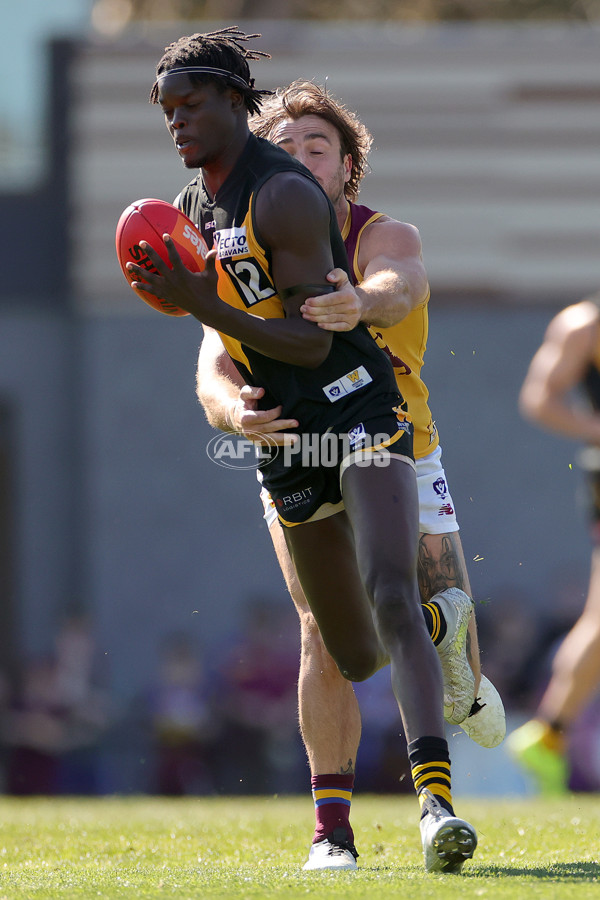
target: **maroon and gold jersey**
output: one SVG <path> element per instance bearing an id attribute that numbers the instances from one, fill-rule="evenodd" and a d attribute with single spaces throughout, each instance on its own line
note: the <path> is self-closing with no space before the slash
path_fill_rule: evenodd
<path id="1" fill-rule="evenodd" d="M 389 357 L 393 366 L 399 390 L 407 402 L 414 428 L 414 454 L 416 459 L 424 457 L 435 449 L 439 442 L 437 430 L 428 405 L 428 390 L 420 375 L 423 364 L 428 335 L 428 297 L 398 324 L 386 329 L 370 327 L 370 331 L 377 344 Z M 361 236 L 368 225 L 382 218 L 383 214 L 350 202 L 347 218 L 342 231 L 351 272 L 351 278 L 354 285 L 360 284 L 365 276 L 358 264 Z"/>

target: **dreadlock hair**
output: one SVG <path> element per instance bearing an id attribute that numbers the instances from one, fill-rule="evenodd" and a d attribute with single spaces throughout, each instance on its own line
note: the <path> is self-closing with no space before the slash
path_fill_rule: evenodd
<path id="1" fill-rule="evenodd" d="M 158 103 L 159 93 L 158 78 L 172 69 L 199 66 L 211 67 L 222 70 L 224 74 L 210 73 L 190 73 L 189 77 L 193 84 L 212 82 L 222 91 L 225 85 L 233 87 L 241 93 L 248 113 L 254 115 L 259 113 L 263 97 L 271 95 L 272 91 L 254 89 L 254 80 L 250 75 L 248 60 L 270 59 L 271 55 L 263 51 L 246 49 L 242 44 L 247 41 L 260 38 L 260 34 L 245 34 L 236 26 L 231 26 L 222 30 L 204 34 L 199 33 L 183 37 L 167 46 L 156 68 L 156 80 L 152 87 L 149 99 L 151 103 Z"/>
<path id="2" fill-rule="evenodd" d="M 332 124 L 339 133 L 342 157 L 349 153 L 351 159 L 351 173 L 349 181 L 345 185 L 345 197 L 352 202 L 357 198 L 362 180 L 369 170 L 367 160 L 373 139 L 369 131 L 356 115 L 319 85 L 313 82 L 298 80 L 284 88 L 280 88 L 262 107 L 258 118 L 252 122 L 252 130 L 257 136 L 270 139 L 278 125 L 290 119 L 294 121 L 305 115 L 316 115 Z"/>

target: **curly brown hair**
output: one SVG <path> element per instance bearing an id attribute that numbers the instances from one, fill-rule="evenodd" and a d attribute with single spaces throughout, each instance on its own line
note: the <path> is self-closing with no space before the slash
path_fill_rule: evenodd
<path id="1" fill-rule="evenodd" d="M 277 90 L 274 95 L 264 102 L 258 117 L 251 122 L 252 131 L 260 137 L 270 139 L 279 124 L 290 119 L 294 121 L 305 115 L 317 115 L 335 127 L 340 137 L 342 158 L 348 153 L 351 158 L 351 176 L 345 187 L 345 195 L 348 200 L 355 201 L 358 195 L 361 181 L 369 170 L 367 160 L 373 139 L 371 134 L 358 117 L 324 88 L 313 82 L 298 80 L 288 86 Z"/>

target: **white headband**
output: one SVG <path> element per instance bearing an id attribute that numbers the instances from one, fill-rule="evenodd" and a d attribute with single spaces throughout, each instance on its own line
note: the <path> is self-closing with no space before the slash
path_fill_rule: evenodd
<path id="1" fill-rule="evenodd" d="M 252 86 L 241 77 L 227 70 L 212 67 L 195 66 L 181 67 L 170 69 L 160 74 L 156 80 L 162 79 L 170 75 L 179 74 L 211 74 L 226 78 L 246 88 L 250 88 Z"/>

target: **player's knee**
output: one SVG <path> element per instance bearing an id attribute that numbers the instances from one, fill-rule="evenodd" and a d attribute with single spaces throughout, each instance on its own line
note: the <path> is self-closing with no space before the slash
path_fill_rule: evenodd
<path id="1" fill-rule="evenodd" d="M 414 588 L 416 567 L 414 558 L 409 557 L 404 560 L 397 558 L 392 566 L 388 562 L 375 559 L 363 579 L 366 591 L 375 605 L 385 602 L 386 598 L 390 598 L 409 596 Z"/>
<path id="2" fill-rule="evenodd" d="M 358 652 L 342 657 L 338 656 L 335 661 L 340 672 L 344 679 L 353 682 L 361 682 L 366 680 L 378 671 L 380 664 L 380 655 L 379 648 L 365 647 Z"/>
<path id="3" fill-rule="evenodd" d="M 337 668 L 325 646 L 321 633 L 315 619 L 310 610 L 299 612 L 300 618 L 301 650 L 301 654 L 305 664 L 318 666 L 319 670 L 326 674 L 331 670 L 337 673 Z"/>
<path id="4" fill-rule="evenodd" d="M 386 645 L 385 636 L 389 634 L 395 638 L 402 637 L 409 639 L 414 625 L 422 623 L 422 613 L 420 603 L 412 580 L 403 586 L 396 583 L 385 589 L 380 589 L 376 595 L 374 603 L 374 612 L 377 629 Z"/>
<path id="5" fill-rule="evenodd" d="M 319 628 L 313 614 L 308 607 L 305 609 L 298 609 L 300 624 L 301 637 L 303 642 L 312 643 L 321 642 L 321 636 Z"/>

